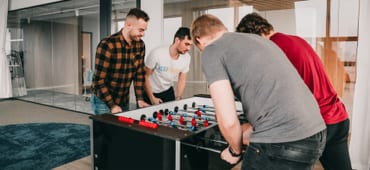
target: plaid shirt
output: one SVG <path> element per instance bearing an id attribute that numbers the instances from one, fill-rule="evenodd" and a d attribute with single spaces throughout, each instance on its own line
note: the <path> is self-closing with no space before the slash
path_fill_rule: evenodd
<path id="1" fill-rule="evenodd" d="M 97 47 L 95 61 L 95 69 L 92 84 L 92 91 L 97 97 L 103 101 L 110 107 L 114 105 L 129 104 L 129 94 L 131 82 L 134 82 L 135 93 L 137 100 L 142 100 L 144 85 L 145 75 L 144 67 L 145 45 L 143 41 L 141 40 L 137 42 L 133 41 L 132 42 L 131 46 L 125 41 L 121 31 L 118 32 L 106 38 L 102 39 Z"/>

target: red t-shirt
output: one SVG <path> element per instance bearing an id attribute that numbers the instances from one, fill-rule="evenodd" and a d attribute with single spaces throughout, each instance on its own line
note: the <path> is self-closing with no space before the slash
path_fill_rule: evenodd
<path id="1" fill-rule="evenodd" d="M 322 63 L 320 58 L 309 44 L 303 39 L 299 37 L 291 35 L 287 35 L 280 33 L 276 33 L 269 38 L 281 48 L 291 62 L 297 70 L 300 75 L 303 79 L 305 83 L 309 88 L 318 102 L 322 116 L 326 124 L 335 124 L 347 119 L 348 119 L 348 114 L 343 103 L 339 99 L 336 92 L 333 87 L 325 71 Z"/>

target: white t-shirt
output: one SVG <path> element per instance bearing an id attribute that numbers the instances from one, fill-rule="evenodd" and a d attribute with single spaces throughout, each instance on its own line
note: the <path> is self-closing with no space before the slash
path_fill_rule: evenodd
<path id="1" fill-rule="evenodd" d="M 145 60 L 145 66 L 153 70 L 153 71 L 150 77 L 150 82 L 153 93 L 159 93 L 169 89 L 174 83 L 174 82 L 178 80 L 178 76 L 180 72 L 182 73 L 186 73 L 189 71 L 190 59 L 189 53 L 181 54 L 177 60 L 172 59 L 169 52 L 169 46 L 164 47 L 160 47 L 152 50 Z"/>

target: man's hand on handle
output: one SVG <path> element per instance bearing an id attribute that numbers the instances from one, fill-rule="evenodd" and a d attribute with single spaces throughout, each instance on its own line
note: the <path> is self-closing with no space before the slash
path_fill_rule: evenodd
<path id="1" fill-rule="evenodd" d="M 113 107 L 112 105 L 111 112 L 113 114 L 114 114 L 122 112 L 122 110 L 120 106 L 116 105 L 114 105 Z"/>
<path id="2" fill-rule="evenodd" d="M 146 107 L 151 105 L 147 103 L 143 100 L 138 100 L 137 103 L 138 103 L 138 107 L 141 108 Z"/>

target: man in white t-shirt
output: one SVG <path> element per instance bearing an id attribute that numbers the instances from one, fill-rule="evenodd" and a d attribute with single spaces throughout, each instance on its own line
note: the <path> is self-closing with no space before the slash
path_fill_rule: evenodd
<path id="1" fill-rule="evenodd" d="M 184 27 L 180 27 L 175 34 L 173 43 L 169 46 L 156 48 L 157 49 L 152 50 L 145 60 L 145 88 L 144 99 L 147 103 L 156 104 L 169 101 L 178 100 L 182 98 L 183 92 L 185 88 L 186 82 L 186 75 L 189 70 L 190 60 L 190 55 L 187 53 L 190 49 L 192 42 L 189 28 Z M 175 81 L 177 82 L 176 94 L 173 86 Z"/>

